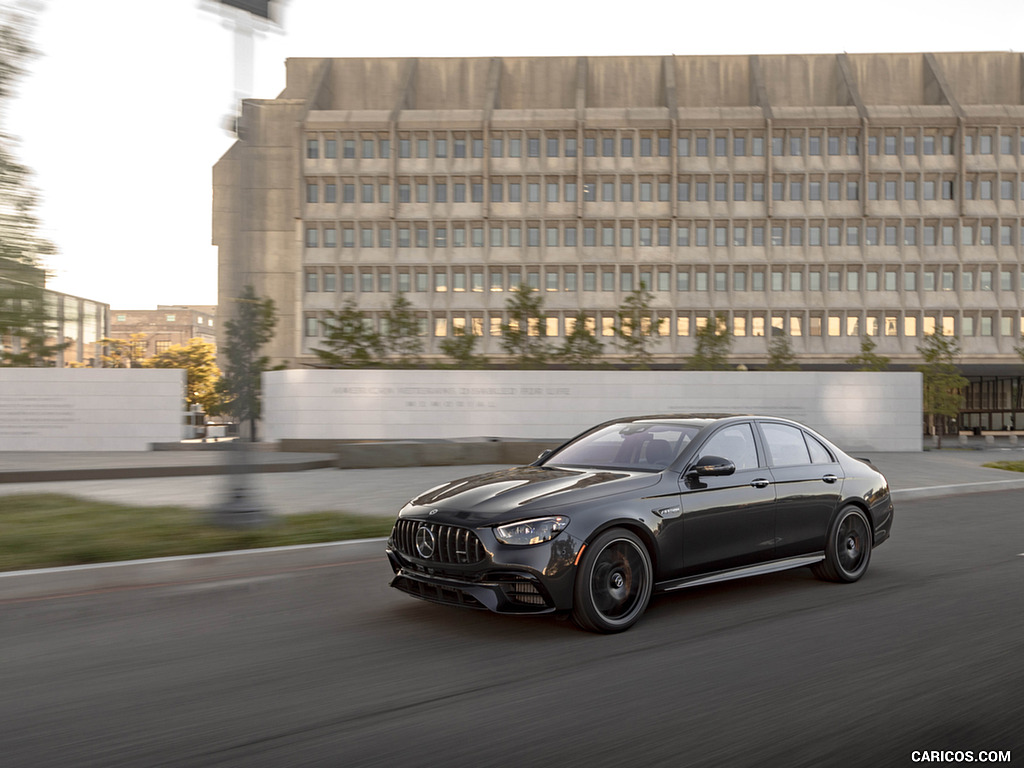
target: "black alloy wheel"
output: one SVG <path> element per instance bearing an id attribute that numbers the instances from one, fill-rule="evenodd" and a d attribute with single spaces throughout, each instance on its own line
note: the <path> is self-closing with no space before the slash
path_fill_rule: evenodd
<path id="1" fill-rule="evenodd" d="M 825 560 L 813 566 L 812 570 L 817 577 L 825 580 L 848 583 L 854 582 L 861 578 L 867 570 L 871 555 L 872 545 L 871 525 L 865 513 L 857 506 L 849 505 L 841 509 L 830 527 L 825 549 Z"/>
<path id="2" fill-rule="evenodd" d="M 653 571 L 649 554 L 640 539 L 627 529 L 615 528 L 604 532 L 588 545 L 577 570 L 574 606 L 572 616 L 577 625 L 590 631 L 605 633 L 621 632 L 632 626 L 644 612 L 650 599 L 653 586 Z"/>

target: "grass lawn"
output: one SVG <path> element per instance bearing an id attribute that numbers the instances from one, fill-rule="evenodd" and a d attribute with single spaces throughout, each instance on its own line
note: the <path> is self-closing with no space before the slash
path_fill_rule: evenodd
<path id="1" fill-rule="evenodd" d="M 135 507 L 85 500 L 54 494 L 26 494 L 0 497 L 0 571 L 51 567 L 301 544 L 387 536 L 394 520 L 331 512 L 278 516 L 266 527 L 251 529 L 231 529 L 210 525 L 207 512 L 179 507 Z"/>
<path id="2" fill-rule="evenodd" d="M 1024 461 L 1000 461 L 982 464 L 982 466 L 986 467 L 1018 472 L 1024 472 Z"/>

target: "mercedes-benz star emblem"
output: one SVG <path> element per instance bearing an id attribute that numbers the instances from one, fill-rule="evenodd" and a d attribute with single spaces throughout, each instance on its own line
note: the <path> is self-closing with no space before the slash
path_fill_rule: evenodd
<path id="1" fill-rule="evenodd" d="M 415 537 L 415 546 L 418 554 L 424 559 L 428 559 L 433 555 L 435 548 L 435 536 L 428 526 L 422 524 L 417 530 Z"/>

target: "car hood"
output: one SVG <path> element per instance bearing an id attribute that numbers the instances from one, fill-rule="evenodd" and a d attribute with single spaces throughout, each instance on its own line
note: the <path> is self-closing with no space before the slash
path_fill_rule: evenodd
<path id="1" fill-rule="evenodd" d="M 413 506 L 472 513 L 473 517 L 488 518 L 511 512 L 531 512 L 638 490 L 658 482 L 662 476 L 658 473 L 610 470 L 555 468 L 529 466 L 507 469 L 469 477 L 447 483 L 425 492 L 411 502 Z"/>

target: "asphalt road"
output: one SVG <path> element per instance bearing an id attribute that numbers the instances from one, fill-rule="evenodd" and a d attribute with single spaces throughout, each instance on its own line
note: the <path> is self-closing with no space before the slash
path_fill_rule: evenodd
<path id="1" fill-rule="evenodd" d="M 391 590 L 381 543 L 353 544 L 337 564 L 263 573 L 225 581 L 114 590 L 86 595 L 0 602 L 0 765 L 21 766 L 274 766 L 666 766 L 911 766 L 914 750 L 1011 751 L 1011 766 L 1024 764 L 1024 492 L 1018 491 L 906 502 L 898 506 L 893 540 L 876 550 L 868 575 L 858 585 L 821 584 L 803 570 L 689 590 L 656 599 L 641 623 L 622 635 L 598 636 L 579 631 L 564 620 L 502 617 L 421 603 Z"/>

